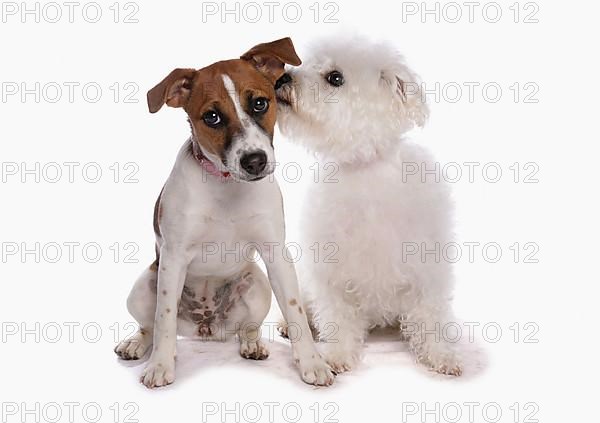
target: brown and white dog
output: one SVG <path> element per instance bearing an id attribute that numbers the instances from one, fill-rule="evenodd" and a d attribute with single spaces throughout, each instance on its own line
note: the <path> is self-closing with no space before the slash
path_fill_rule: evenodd
<path id="1" fill-rule="evenodd" d="M 128 310 L 140 325 L 139 331 L 116 346 L 115 351 L 122 359 L 140 359 L 152 345 L 152 352 L 140 381 L 149 388 L 171 384 L 175 377 L 176 335 L 220 338 L 235 334 L 239 336 L 241 355 L 246 358 L 265 359 L 269 353 L 261 341 L 259 328 L 270 307 L 272 289 L 287 321 L 295 324 L 300 334 L 293 345 L 293 354 L 304 382 L 317 385 L 330 385 L 335 377 L 315 347 L 300 300 L 295 268 L 287 258 L 282 198 L 275 178 L 264 178 L 274 171 L 273 136 L 276 113 L 275 84 L 284 73 L 285 64 L 297 65 L 301 63 L 289 37 L 254 47 L 238 59 L 222 61 L 201 69 L 176 69 L 147 94 L 150 113 L 155 113 L 164 105 L 183 108 L 187 114 L 192 133 L 178 154 L 175 165 L 157 201 L 155 209 L 156 260 L 137 280 L 127 300 Z M 268 279 L 252 259 L 257 252 L 267 267 Z"/>

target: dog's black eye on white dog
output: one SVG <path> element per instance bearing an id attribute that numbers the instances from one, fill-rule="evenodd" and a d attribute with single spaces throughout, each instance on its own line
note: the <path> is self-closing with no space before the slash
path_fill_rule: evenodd
<path id="1" fill-rule="evenodd" d="M 213 110 L 206 112 L 202 117 L 203 120 L 206 125 L 210 127 L 214 127 L 218 126 L 221 122 L 222 121 L 221 117 L 219 113 Z"/>
<path id="2" fill-rule="evenodd" d="M 344 77 L 342 73 L 336 70 L 335 70 L 326 75 L 326 79 L 329 84 L 336 87 L 339 87 L 343 85 L 345 81 L 344 82 Z"/>
<path id="3" fill-rule="evenodd" d="M 263 97 L 257 97 L 259 98 L 255 98 L 252 102 L 252 109 L 254 113 L 265 113 L 269 106 L 269 103 L 267 99 Z"/>

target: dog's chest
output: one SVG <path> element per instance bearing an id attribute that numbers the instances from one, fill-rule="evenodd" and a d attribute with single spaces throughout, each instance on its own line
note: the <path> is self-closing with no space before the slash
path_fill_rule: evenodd
<path id="1" fill-rule="evenodd" d="M 272 227 L 283 227 L 283 218 L 281 208 L 281 198 L 276 183 L 266 180 L 250 183 L 222 182 L 211 177 L 207 179 L 201 172 L 196 164 L 188 158 L 177 164 L 164 189 L 162 199 L 159 245 L 175 245 L 189 256 L 188 274 L 199 277 L 204 276 L 229 277 L 240 272 L 244 265 L 253 260 L 257 244 L 266 242 L 273 234 Z"/>
<path id="2" fill-rule="evenodd" d="M 265 242 L 265 238 L 269 232 L 269 226 L 273 217 L 272 208 L 277 206 L 275 202 L 265 209 L 265 203 L 255 199 L 238 197 L 237 199 L 226 199 L 222 201 L 218 198 L 213 198 L 209 204 L 201 204 L 187 205 L 188 209 L 184 211 L 178 225 L 180 231 L 191 257 L 188 273 L 198 276 L 210 275 L 224 277 L 228 277 L 239 272 L 248 262 L 255 261 L 256 246 Z"/>
<path id="3" fill-rule="evenodd" d="M 193 256 L 187 272 L 193 275 L 210 275 L 227 277 L 238 272 L 250 261 L 254 260 L 257 240 L 252 234 L 254 228 L 248 226 L 248 219 L 237 221 L 233 219 L 218 219 L 212 216 L 205 216 L 199 219 L 203 221 L 189 229 L 195 234 L 189 244 L 188 252 Z"/>

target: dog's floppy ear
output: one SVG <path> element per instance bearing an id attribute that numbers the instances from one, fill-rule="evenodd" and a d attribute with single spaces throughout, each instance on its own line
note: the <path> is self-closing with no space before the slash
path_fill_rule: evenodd
<path id="1" fill-rule="evenodd" d="M 429 109 L 423 96 L 418 77 L 403 63 L 399 57 L 397 65 L 390 69 L 385 69 L 381 71 L 381 81 L 386 90 L 391 90 L 396 105 L 401 116 L 407 119 L 419 127 L 423 127 L 429 115 Z"/>
<path id="2" fill-rule="evenodd" d="M 296 53 L 291 39 L 287 37 L 272 42 L 259 44 L 255 46 L 241 56 L 241 59 L 249 61 L 274 84 L 285 72 L 284 68 L 286 64 L 297 66 L 301 64 L 301 60 Z"/>
<path id="3" fill-rule="evenodd" d="M 171 107 L 183 107 L 188 101 L 191 91 L 192 81 L 196 72 L 194 69 L 177 68 L 147 93 L 147 100 L 150 113 L 154 113 L 161 109 L 165 103 Z"/>

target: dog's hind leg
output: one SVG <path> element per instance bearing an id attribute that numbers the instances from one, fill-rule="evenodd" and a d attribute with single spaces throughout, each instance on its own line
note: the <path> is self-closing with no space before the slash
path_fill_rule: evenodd
<path id="1" fill-rule="evenodd" d="M 150 267 L 150 268 L 144 271 L 137 280 L 132 289 L 127 300 L 127 308 L 131 315 L 135 318 L 139 325 L 139 329 L 135 334 L 119 343 L 114 350 L 119 357 L 125 360 L 137 360 L 143 356 L 152 344 L 154 319 L 155 318 L 157 287 L 157 267 L 155 262 Z"/>

